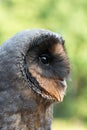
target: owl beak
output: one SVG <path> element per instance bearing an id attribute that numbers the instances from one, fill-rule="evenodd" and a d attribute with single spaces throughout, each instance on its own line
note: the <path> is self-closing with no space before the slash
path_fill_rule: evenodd
<path id="1" fill-rule="evenodd" d="M 66 87 L 67 89 L 67 84 L 65 79 L 62 79 L 58 80 L 58 82 L 59 83 L 61 87 L 65 88 Z"/>

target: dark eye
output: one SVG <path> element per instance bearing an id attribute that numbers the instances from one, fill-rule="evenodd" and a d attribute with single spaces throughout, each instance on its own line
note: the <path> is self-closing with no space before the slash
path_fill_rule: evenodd
<path id="1" fill-rule="evenodd" d="M 40 60 L 43 64 L 49 64 L 50 59 L 49 55 L 45 54 L 42 54 L 40 57 L 39 56 Z"/>

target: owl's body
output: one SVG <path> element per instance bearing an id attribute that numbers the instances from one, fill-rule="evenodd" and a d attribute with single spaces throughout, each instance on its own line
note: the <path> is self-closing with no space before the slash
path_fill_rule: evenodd
<path id="1" fill-rule="evenodd" d="M 50 31 L 44 30 L 40 30 L 34 29 L 36 30 L 26 30 L 17 34 L 6 42 L 0 47 L 0 130 L 51 130 L 51 126 L 53 113 L 53 105 L 52 105 L 54 101 L 62 101 L 65 91 L 66 87 L 63 86 L 62 80 L 68 75 L 69 71 L 69 66 L 68 59 L 66 56 L 65 49 L 62 47 L 63 45 L 61 37 L 54 33 Z M 61 58 L 57 58 L 58 54 L 59 54 Z M 51 62 L 51 56 L 53 60 Z M 53 67 L 53 72 L 52 69 L 52 65 Z M 50 59 L 49 57 L 50 54 Z"/>

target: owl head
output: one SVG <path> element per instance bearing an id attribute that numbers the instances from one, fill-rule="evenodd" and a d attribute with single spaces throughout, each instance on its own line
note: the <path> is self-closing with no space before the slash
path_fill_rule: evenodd
<path id="1" fill-rule="evenodd" d="M 10 78 L 9 79 L 13 78 L 15 74 L 20 72 L 23 74 L 19 77 L 22 77 L 23 76 L 26 82 L 28 87 L 34 92 L 42 98 L 47 100 L 50 101 L 58 101 L 58 102 L 62 101 L 65 94 L 66 88 L 67 87 L 66 83 L 66 79 L 68 76 L 70 72 L 70 64 L 67 55 L 65 47 L 65 42 L 61 36 L 51 31 L 40 29 L 33 29 L 29 30 L 26 30 L 19 33 L 18 33 L 10 39 L 4 44 L 4 49 L 8 51 L 7 58 L 4 60 L 7 60 L 8 63 L 9 61 L 7 69 L 8 69 L 10 74 L 9 74 Z M 8 58 L 10 59 L 8 62 Z M 13 70 L 15 69 L 16 71 Z M 19 70 L 18 68 L 19 66 Z"/>

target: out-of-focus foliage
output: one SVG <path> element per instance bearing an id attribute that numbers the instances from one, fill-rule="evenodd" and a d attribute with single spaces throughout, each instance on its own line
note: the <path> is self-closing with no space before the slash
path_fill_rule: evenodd
<path id="1" fill-rule="evenodd" d="M 59 130 L 57 129 L 62 130 L 87 130 L 86 125 L 85 127 L 84 123 L 81 122 L 81 121 L 77 119 L 75 120 L 76 119 L 71 120 L 73 119 L 69 120 L 71 119 L 66 120 L 58 119 L 54 119 L 52 126 L 53 129 L 51 130 Z"/>
<path id="2" fill-rule="evenodd" d="M 36 28 L 42 28 L 49 29 L 56 32 L 62 34 L 66 42 L 67 51 L 70 59 L 72 71 L 71 72 L 71 80 L 68 84 L 67 94 L 66 95 L 63 103 L 55 105 L 55 109 L 54 116 L 57 117 L 63 117 L 61 118 L 68 117 L 76 117 L 80 119 L 85 119 L 83 120 L 87 121 L 87 74 L 87 25 L 87 0 L 66 0 L 68 1 L 62 0 L 0 0 L 0 43 L 4 42 L 6 40 L 17 32 L 18 32 L 25 29 Z"/>

